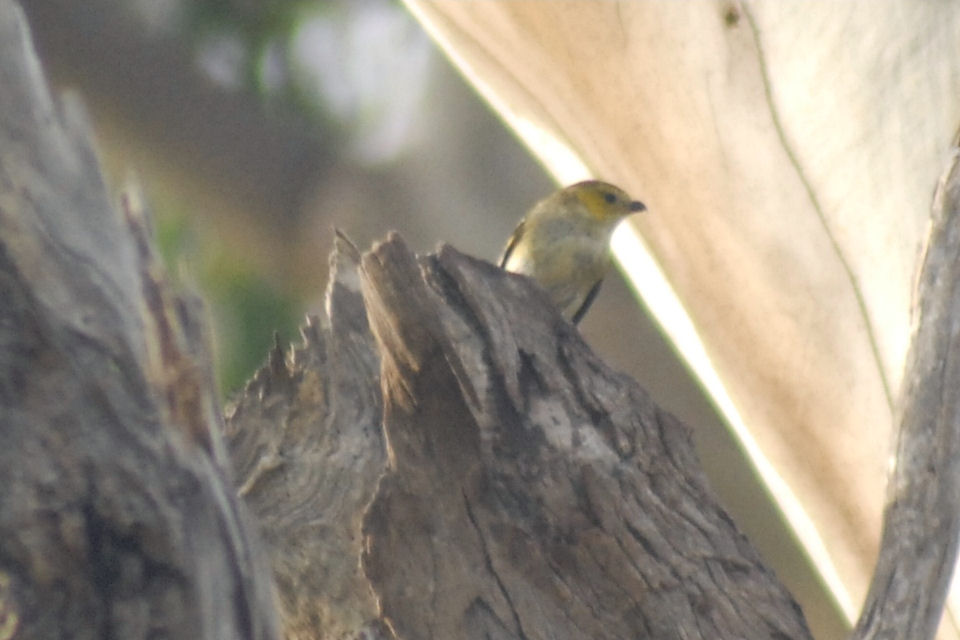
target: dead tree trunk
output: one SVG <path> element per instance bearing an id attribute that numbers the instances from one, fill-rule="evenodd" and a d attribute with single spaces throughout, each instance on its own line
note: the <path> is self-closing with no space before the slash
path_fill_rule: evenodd
<path id="1" fill-rule="evenodd" d="M 229 479 L 220 433 L 220 412 L 209 373 L 210 362 L 194 304 L 172 294 L 162 274 L 141 209 L 129 199 L 122 216 L 110 202 L 90 140 L 90 131 L 77 100 L 55 105 L 40 71 L 20 9 L 8 0 L 0 0 L 0 638 L 278 638 L 267 564 Z"/>
<path id="2" fill-rule="evenodd" d="M 277 349 L 228 417 L 228 435 L 244 497 L 266 527 L 288 628 L 301 637 L 352 637 L 359 625 L 403 638 L 809 638 L 800 611 L 716 503 L 700 471 L 685 427 L 664 412 L 631 380 L 606 368 L 530 282 L 448 249 L 417 262 L 396 235 L 360 260 L 343 241 L 339 245 L 328 295 L 329 329 L 316 320 L 304 331 L 305 342 L 286 358 Z M 285 560 L 293 548 L 304 567 Z M 383 390 L 382 431 L 379 392 Z"/>
<path id="3" fill-rule="evenodd" d="M 302 344 L 285 353 L 278 345 L 221 422 L 195 305 L 169 291 L 140 207 L 128 198 L 120 215 L 112 209 L 75 103 L 57 110 L 46 91 L 19 12 L 10 0 L 0 0 L 0 512 L 0 638 L 279 638 L 274 602 L 288 638 L 544 638 L 809 638 L 802 613 L 719 506 L 705 482 L 684 425 L 658 408 L 634 382 L 604 365 L 531 282 L 447 248 L 418 260 L 395 235 L 362 256 L 342 238 L 335 253 L 326 316 L 307 323 Z M 904 445 L 911 481 L 898 484 L 895 521 L 916 523 L 908 544 L 892 544 L 878 574 L 891 589 L 877 588 L 859 637 L 928 637 L 939 614 L 946 582 L 929 561 L 950 562 L 955 549 L 957 505 L 954 335 L 960 297 L 953 282 L 958 250 L 952 233 L 933 234 L 924 296 L 935 303 L 921 316 L 910 391 L 905 419 L 928 429 L 904 430 L 907 444 L 923 439 L 931 448 Z M 950 190 L 939 221 L 954 220 L 956 207 Z M 260 537 L 253 536 L 236 492 L 252 514 Z M 894 600 L 915 586 L 924 592 L 910 601 Z M 910 516 L 949 522 L 941 529 Z"/>

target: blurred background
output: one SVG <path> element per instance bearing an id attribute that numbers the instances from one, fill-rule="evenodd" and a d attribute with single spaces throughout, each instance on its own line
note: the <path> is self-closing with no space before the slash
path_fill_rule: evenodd
<path id="1" fill-rule="evenodd" d="M 116 192 L 132 174 L 143 189 L 154 212 L 161 248 L 172 272 L 207 299 L 215 335 L 220 385 L 227 400 L 262 362 L 277 330 L 283 342 L 296 341 L 304 314 L 321 311 L 334 227 L 342 228 L 362 249 L 394 229 L 419 253 L 446 242 L 467 253 L 494 261 L 521 214 L 556 187 L 516 139 L 453 69 L 401 3 L 384 0 L 23 0 L 42 62 L 56 88 L 79 91 L 90 112 L 108 181 Z M 804 607 L 816 638 L 843 638 L 847 627 L 711 405 L 620 277 L 610 278 L 580 328 L 586 340 L 613 367 L 632 375 L 662 405 L 690 425 L 704 466 L 724 504 Z M 670 212 L 649 211 L 652 221 Z"/>

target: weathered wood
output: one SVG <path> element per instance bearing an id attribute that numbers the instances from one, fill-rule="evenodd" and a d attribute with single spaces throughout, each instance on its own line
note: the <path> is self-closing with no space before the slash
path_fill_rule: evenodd
<path id="1" fill-rule="evenodd" d="M 686 428 L 662 410 L 631 380 L 610 370 L 592 353 L 572 326 L 562 321 L 533 283 L 446 248 L 417 262 L 395 235 L 364 257 L 362 275 L 369 319 L 381 353 L 388 468 L 364 521 L 364 567 L 388 622 L 401 638 L 809 638 L 799 609 L 717 504 L 700 471 Z"/>
<path id="2" fill-rule="evenodd" d="M 220 443 L 220 412 L 209 368 L 211 361 L 192 301 L 172 294 L 152 247 L 148 224 L 136 200 L 127 198 L 122 216 L 110 202 L 90 140 L 90 131 L 78 103 L 56 104 L 49 94 L 20 9 L 8 0 L 0 0 L 0 488 L 0 638 L 278 638 L 267 565 L 232 487 Z"/>
<path id="3" fill-rule="evenodd" d="M 289 638 L 533 638 L 810 637 L 798 608 L 717 505 L 699 469 L 686 428 L 656 406 L 633 381 L 606 368 L 531 282 L 446 248 L 417 262 L 395 235 L 361 258 L 346 242 L 338 241 L 327 307 L 330 322 L 313 318 L 304 331 L 304 342 L 285 356 L 278 348 L 239 399 L 228 419 L 228 440 L 241 491 L 262 526 L 272 557 Z"/>
<path id="4" fill-rule="evenodd" d="M 261 526 L 271 558 L 287 638 L 361 638 L 365 628 L 373 639 L 379 626 L 375 599 L 360 569 L 360 520 L 383 472 L 385 457 L 381 426 L 379 363 L 361 299 L 356 257 L 352 260 L 344 243 L 338 241 L 327 294 L 327 319 L 312 318 L 303 330 L 303 343 L 285 356 L 278 346 L 227 414 L 227 439 L 239 489 Z"/>
<path id="5" fill-rule="evenodd" d="M 363 309 L 352 258 L 341 253 L 328 304 L 335 328 L 324 340 L 356 339 L 364 356 L 353 364 L 365 396 L 373 399 L 374 365 L 380 353 L 384 394 L 385 473 L 363 522 L 363 567 L 387 626 L 403 638 L 507 637 L 805 637 L 803 619 L 714 501 L 701 476 L 684 428 L 660 410 L 630 381 L 606 369 L 528 282 L 447 249 L 417 261 L 395 236 L 362 258 Z M 939 618 L 955 547 L 957 500 L 955 415 L 949 390 L 956 387 L 951 357 L 955 310 L 956 202 L 957 179 L 953 167 L 938 191 L 935 220 L 920 290 L 921 312 L 913 356 L 898 466 L 877 582 L 855 637 L 931 638 Z M 351 504 L 350 527 L 341 528 L 338 551 L 360 549 L 353 526 L 366 501 L 315 488 L 328 504 Z M 351 469 L 336 460 L 333 466 L 367 488 L 377 464 Z M 342 609 L 373 615 L 360 575 L 355 574 L 357 602 Z M 333 452 L 349 421 L 327 431 L 325 448 Z M 295 351 L 293 370 L 318 340 L 308 332 L 305 346 Z M 370 433 L 375 412 L 353 421 L 357 433 Z M 309 591 L 292 579 L 293 594 L 323 594 L 318 582 Z M 364 447 L 379 452 L 379 440 L 371 437 Z M 324 565 L 338 553 L 317 553 Z M 371 345 L 365 313 L 378 343 Z M 348 399 L 357 391 L 339 384 Z M 352 571 L 353 554 L 341 562 Z M 293 397 L 307 396 L 302 385 Z"/>
<path id="6" fill-rule="evenodd" d="M 934 197 L 930 232 L 916 293 L 915 327 L 907 362 L 894 469 L 889 484 L 881 548 L 868 596 L 852 637 L 857 640 L 872 638 L 915 640 L 933 638 L 942 616 L 944 602 L 956 562 L 960 517 L 960 148 L 955 146 Z"/>

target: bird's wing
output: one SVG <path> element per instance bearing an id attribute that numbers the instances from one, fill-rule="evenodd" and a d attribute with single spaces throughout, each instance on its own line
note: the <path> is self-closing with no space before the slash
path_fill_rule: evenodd
<path id="1" fill-rule="evenodd" d="M 572 323 L 576 326 L 586 313 L 599 292 L 602 282 L 602 278 L 594 284 L 586 295 L 582 304 L 572 316 Z"/>
<path id="2" fill-rule="evenodd" d="M 523 235 L 525 221 L 521 220 L 509 239 L 498 262 L 500 268 L 505 268 L 510 256 L 512 252 L 518 244 Z"/>

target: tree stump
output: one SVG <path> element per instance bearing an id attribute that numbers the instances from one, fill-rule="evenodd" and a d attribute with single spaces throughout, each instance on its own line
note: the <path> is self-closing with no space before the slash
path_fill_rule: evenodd
<path id="1" fill-rule="evenodd" d="M 374 630 L 378 618 L 399 638 L 808 638 L 809 634 L 799 609 L 716 502 L 699 468 L 687 428 L 657 406 L 634 381 L 607 368 L 532 282 L 447 248 L 417 260 L 395 234 L 362 257 L 344 241 L 339 241 L 328 299 L 329 325 L 314 319 L 304 332 L 304 343 L 285 357 L 278 348 L 244 393 L 228 420 L 228 438 L 243 495 L 263 526 L 274 560 L 286 621 L 304 637 L 346 637 L 360 625 Z M 308 568 L 284 561 L 294 548 Z M 295 512 L 277 510 L 285 501 L 300 505 Z"/>

